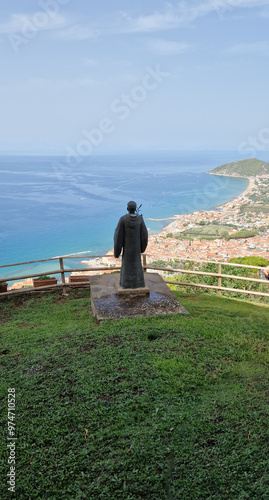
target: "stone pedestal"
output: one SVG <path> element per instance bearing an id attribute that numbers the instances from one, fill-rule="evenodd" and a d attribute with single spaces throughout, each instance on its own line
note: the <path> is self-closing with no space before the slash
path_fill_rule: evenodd
<path id="1" fill-rule="evenodd" d="M 122 289 L 119 285 L 119 273 L 95 276 L 91 276 L 90 280 L 92 311 L 98 321 L 103 321 L 107 319 L 116 320 L 126 317 L 137 317 L 173 314 L 188 314 L 188 312 L 180 303 L 168 287 L 160 275 L 156 273 L 145 273 L 145 277 L 146 287 L 138 289 Z"/>

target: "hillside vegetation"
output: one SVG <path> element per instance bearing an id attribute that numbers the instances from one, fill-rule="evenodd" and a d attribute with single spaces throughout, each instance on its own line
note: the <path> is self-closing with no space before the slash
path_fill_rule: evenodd
<path id="1" fill-rule="evenodd" d="M 66 298 L 55 292 L 38 296 L 4 299 L 0 301 L 1 317 L 0 355 L 1 365 L 1 407 L 0 430 L 2 437 L 0 451 L 0 499 L 9 499 L 6 481 L 8 453 L 7 444 L 7 388 L 16 388 L 16 499 L 80 499 L 123 500 L 256 499 L 269 498 L 268 379 L 269 352 L 268 343 L 269 321 L 268 307 L 204 294 L 187 295 L 182 292 L 174 292 L 190 314 L 140 318 L 97 324 L 90 311 L 89 290 L 73 290 Z"/>
<path id="2" fill-rule="evenodd" d="M 208 173 L 219 175 L 222 175 L 244 177 L 259 176 L 261 175 L 269 174 L 269 163 L 264 162 L 255 158 L 249 158 L 251 159 L 242 160 L 235 162 L 228 163 L 217 167 Z"/>
<path id="3" fill-rule="evenodd" d="M 237 227 L 233 225 L 226 225 L 216 224 L 211 224 L 199 225 L 193 228 L 189 228 L 186 230 L 181 232 L 175 236 L 178 239 L 188 239 L 188 240 L 197 238 L 200 239 L 212 240 L 217 239 L 227 238 L 229 234 L 229 231 Z"/>

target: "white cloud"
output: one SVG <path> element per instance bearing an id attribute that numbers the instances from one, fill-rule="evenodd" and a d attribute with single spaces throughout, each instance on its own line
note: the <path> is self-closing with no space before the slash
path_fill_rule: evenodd
<path id="1" fill-rule="evenodd" d="M 262 41 L 258 42 L 241 44 L 238 44 L 231 47 L 227 50 L 228 53 L 236 55 L 240 55 L 257 54 L 268 56 L 269 54 L 269 41 Z"/>
<path id="2" fill-rule="evenodd" d="M 243 7 L 257 7 L 261 6 L 268 5 L 268 0 L 222 0 L 224 4 L 225 3 L 229 6 L 237 8 Z M 221 0 L 211 0 L 212 2 L 213 3 Z"/>
<path id="3" fill-rule="evenodd" d="M 145 32 L 151 32 L 163 30 L 167 30 L 172 29 L 178 27 L 179 23 L 179 19 L 178 12 L 175 16 L 175 9 L 170 5 L 165 12 L 159 12 L 157 11 L 151 14 L 144 16 L 140 16 L 136 18 L 132 18 L 126 13 L 122 12 L 120 13 L 122 22 L 121 25 L 121 31 L 126 32 L 138 33 Z"/>
<path id="4" fill-rule="evenodd" d="M 182 0 L 176 7 L 168 2 L 165 10 L 161 12 L 157 11 L 147 15 L 141 15 L 137 17 L 131 17 L 128 13 L 120 11 L 117 21 L 101 26 L 92 26 L 88 24 L 78 24 L 66 27 L 57 33 L 58 37 L 68 40 L 84 40 L 97 37 L 118 34 L 154 33 L 160 31 L 169 30 L 177 28 L 181 25 L 187 25 L 198 17 L 207 14 L 212 8 L 208 6 L 208 0 L 205 5 L 195 4 L 195 8 L 191 6 Z"/>
<path id="5" fill-rule="evenodd" d="M 234 9 L 239 8 L 237 9 L 244 8 L 253 8 L 262 7 L 268 5 L 268 0 L 206 0 L 208 1 L 204 3 L 209 11 L 220 10 Z"/>
<path id="6" fill-rule="evenodd" d="M 268 6 L 268 0 L 207 0 L 203 1 L 199 0 L 191 1 L 181 1 L 176 5 L 168 3 L 164 12 L 156 11 L 148 15 L 144 15 L 134 18 L 123 12 L 120 13 L 122 20 L 122 24 L 118 28 L 121 32 L 132 33 L 140 33 L 144 32 L 148 33 L 158 31 L 170 30 L 182 26 L 187 25 L 199 18 L 207 15 L 211 13 L 219 13 L 238 8 L 247 8 Z"/>
<path id="7" fill-rule="evenodd" d="M 171 55 L 182 54 L 187 52 L 191 50 L 193 47 L 192 45 L 185 42 L 176 42 L 163 39 L 151 39 L 148 43 L 148 45 L 149 49 L 160 54 L 167 55 Z"/>
<path id="8" fill-rule="evenodd" d="M 58 30 L 57 37 L 64 40 L 85 40 L 99 37 L 101 33 L 101 30 L 91 27 L 92 26 L 82 25 L 77 24 L 75 25 L 69 26 L 59 31 Z"/>
<path id="9" fill-rule="evenodd" d="M 52 30 L 57 29 L 62 27 L 67 23 L 64 17 L 60 15 L 49 16 L 46 12 L 38 11 L 32 15 L 20 14 L 13 14 L 10 19 L 10 20 L 4 23 L 0 24 L 0 34 L 11 35 L 16 33 L 20 33 L 24 34 L 30 30 L 34 31 L 41 30 Z"/>
<path id="10" fill-rule="evenodd" d="M 113 34 L 120 34 L 151 33 L 173 29 L 183 26 L 189 25 L 197 19 L 213 13 L 219 14 L 234 9 L 268 7 L 268 0 L 181 0 L 177 3 L 166 2 L 165 10 L 159 11 L 157 10 L 148 14 L 132 17 L 126 12 L 120 12 L 117 17 L 117 21 L 111 21 L 105 25 L 95 25 L 85 22 L 73 24 L 59 13 L 51 13 L 39 10 L 32 14 L 22 14 L 24 13 L 13 14 L 9 20 L 0 24 L 0 34 L 11 35 L 17 33 L 23 34 L 35 29 L 36 31 L 47 30 L 54 30 L 54 36 L 64 40 L 85 40 Z M 265 18 L 269 13 L 264 10 L 258 13 Z"/>

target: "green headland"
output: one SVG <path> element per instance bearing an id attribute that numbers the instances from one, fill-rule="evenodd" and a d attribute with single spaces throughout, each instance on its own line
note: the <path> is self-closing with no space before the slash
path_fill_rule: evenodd
<path id="1" fill-rule="evenodd" d="M 208 173 L 217 175 L 221 175 L 243 177 L 252 177 L 265 175 L 269 174 L 269 162 L 267 163 L 263 161 L 259 160 L 255 158 L 249 158 L 251 159 L 242 160 L 235 162 L 231 162 L 217 167 Z"/>

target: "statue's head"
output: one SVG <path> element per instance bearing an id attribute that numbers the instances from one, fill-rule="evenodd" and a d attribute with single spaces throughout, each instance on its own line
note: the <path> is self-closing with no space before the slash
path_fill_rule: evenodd
<path id="1" fill-rule="evenodd" d="M 127 205 L 127 210 L 130 214 L 134 214 L 136 210 L 137 206 L 137 204 L 133 201 L 129 201 Z"/>

